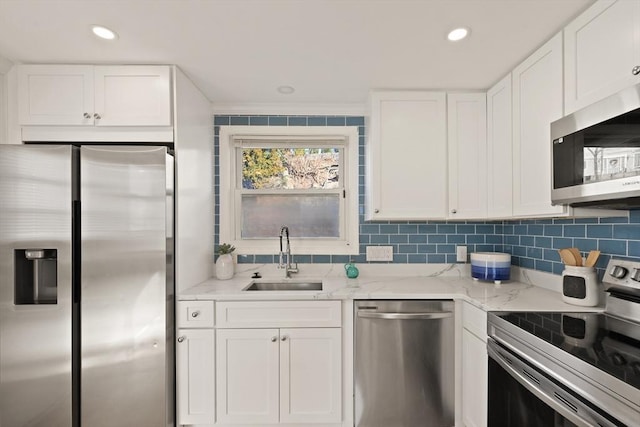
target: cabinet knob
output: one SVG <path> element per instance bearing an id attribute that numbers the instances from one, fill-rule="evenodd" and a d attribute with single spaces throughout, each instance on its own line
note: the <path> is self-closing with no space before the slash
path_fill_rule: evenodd
<path id="1" fill-rule="evenodd" d="M 640 74 L 640 66 L 634 66 L 632 70 L 632 74 L 635 75 L 636 75 Z"/>
<path id="2" fill-rule="evenodd" d="M 282 336 L 281 339 L 281 341 L 286 341 L 287 340 L 287 336 Z"/>
<path id="3" fill-rule="evenodd" d="M 271 342 L 276 342 L 278 338 L 275 336 L 274 335 L 271 339 Z"/>
<path id="4" fill-rule="evenodd" d="M 456 209 L 452 209 L 451 212 L 452 214 L 456 214 L 457 212 L 457 210 Z"/>
<path id="5" fill-rule="evenodd" d="M 375 209 L 374 212 L 374 213 L 378 213 L 381 211 L 379 209 Z"/>
<path id="6" fill-rule="evenodd" d="M 91 115 L 89 113 L 85 112 L 83 115 L 84 118 L 87 119 L 91 118 Z"/>
<path id="7" fill-rule="evenodd" d="M 96 113 L 94 113 L 94 118 L 97 119 L 101 119 L 101 118 L 100 114 Z"/>
<path id="8" fill-rule="evenodd" d="M 197 318 L 199 316 L 200 312 L 199 311 L 194 311 L 191 315 L 193 318 Z"/>
<path id="9" fill-rule="evenodd" d="M 181 343 L 185 340 L 185 336 L 181 336 L 177 338 L 177 340 L 180 344 Z"/>

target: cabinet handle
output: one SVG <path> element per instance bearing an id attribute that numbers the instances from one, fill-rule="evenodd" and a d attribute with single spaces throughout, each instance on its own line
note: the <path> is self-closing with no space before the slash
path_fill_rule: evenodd
<path id="1" fill-rule="evenodd" d="M 191 315 L 193 318 L 197 318 L 199 316 L 200 312 L 199 311 L 194 311 Z"/>
<path id="2" fill-rule="evenodd" d="M 281 341 L 286 341 L 287 340 L 287 336 L 282 336 L 281 339 Z"/>
<path id="3" fill-rule="evenodd" d="M 100 120 L 98 119 L 102 119 L 101 118 L 100 114 L 96 113 L 94 113 L 94 118 Z"/>
<path id="4" fill-rule="evenodd" d="M 640 74 L 640 66 L 634 66 L 632 70 L 632 74 L 635 75 L 636 75 Z"/>
<path id="5" fill-rule="evenodd" d="M 87 119 L 91 118 L 91 115 L 89 113 L 85 112 L 83 115 L 84 118 Z"/>
<path id="6" fill-rule="evenodd" d="M 381 211 L 379 209 L 375 209 L 374 212 L 374 213 L 378 213 Z"/>
<path id="7" fill-rule="evenodd" d="M 276 342 L 278 338 L 275 336 L 274 335 L 271 339 L 271 342 Z"/>
<path id="8" fill-rule="evenodd" d="M 452 209 L 451 212 L 452 214 L 456 214 L 457 212 L 457 210 L 456 209 Z"/>
<path id="9" fill-rule="evenodd" d="M 183 336 L 181 336 L 177 338 L 177 341 L 180 343 L 182 343 L 185 339 L 187 337 Z"/>

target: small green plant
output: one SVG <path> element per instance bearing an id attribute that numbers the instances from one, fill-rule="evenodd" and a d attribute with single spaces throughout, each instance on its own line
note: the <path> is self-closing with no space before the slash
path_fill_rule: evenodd
<path id="1" fill-rule="evenodd" d="M 219 255 L 230 254 L 235 250 L 235 247 L 231 245 L 226 243 L 219 244 L 217 252 Z"/>

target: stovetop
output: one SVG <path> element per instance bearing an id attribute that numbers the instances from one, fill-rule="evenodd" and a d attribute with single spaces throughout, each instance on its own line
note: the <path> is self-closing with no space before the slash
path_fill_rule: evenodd
<path id="1" fill-rule="evenodd" d="M 605 313 L 510 312 L 512 313 L 496 313 L 496 315 L 519 328 L 528 332 L 550 344 L 640 390 L 640 324 L 624 319 L 617 318 Z"/>
<path id="2" fill-rule="evenodd" d="M 536 337 L 635 388 L 640 390 L 640 262 L 625 260 L 611 259 L 605 271 L 602 284 L 607 293 L 607 306 L 604 313 L 553 312 L 526 312 L 494 313 L 499 317 L 521 330 L 528 332 Z"/>

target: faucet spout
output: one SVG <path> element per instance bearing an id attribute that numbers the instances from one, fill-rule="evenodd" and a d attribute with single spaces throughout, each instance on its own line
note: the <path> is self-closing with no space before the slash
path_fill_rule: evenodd
<path id="1" fill-rule="evenodd" d="M 293 268 L 291 260 L 292 258 L 290 247 L 289 232 L 288 226 L 282 226 L 280 232 L 279 238 L 280 242 L 280 246 L 279 261 L 278 268 L 285 270 L 285 278 L 290 278 L 292 273 L 298 273 L 297 262 Z M 286 245 L 287 246 L 283 245 L 283 238 L 287 237 L 285 241 Z"/>

